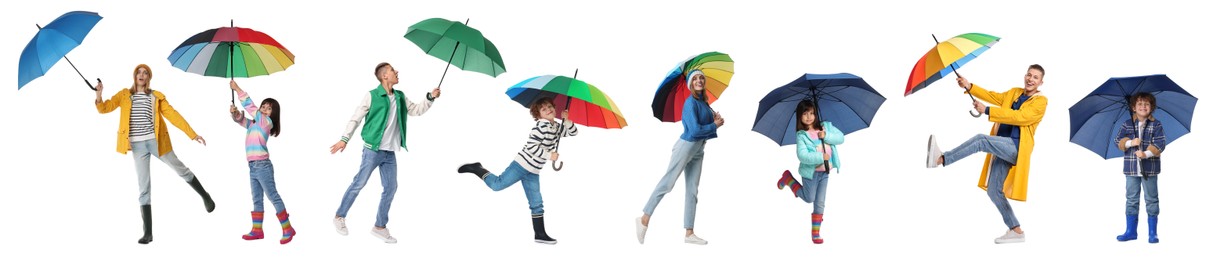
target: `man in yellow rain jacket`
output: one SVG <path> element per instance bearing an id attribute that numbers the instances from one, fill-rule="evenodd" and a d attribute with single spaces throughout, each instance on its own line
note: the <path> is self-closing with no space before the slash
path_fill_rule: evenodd
<path id="1" fill-rule="evenodd" d="M 1037 88 L 1043 83 L 1044 68 L 1037 64 L 1029 66 L 1024 78 L 1024 86 L 1020 88 L 1012 88 L 1005 92 L 993 92 L 972 84 L 965 78 L 959 77 L 957 81 L 960 87 L 966 89 L 969 94 L 995 106 L 986 106 L 980 102 L 974 101 L 975 109 L 989 115 L 989 120 L 994 123 L 989 135 L 977 135 L 955 148 L 945 152 L 940 150 L 933 135 L 929 139 L 927 158 L 927 167 L 932 168 L 951 164 L 972 154 L 980 152 L 988 153 L 977 185 L 985 191 L 996 206 L 1009 230 L 994 240 L 997 244 L 1025 242 L 1025 236 L 1007 198 L 1025 202 L 1030 164 L 1030 156 L 1034 146 L 1034 134 L 1047 108 L 1048 100 Z"/>

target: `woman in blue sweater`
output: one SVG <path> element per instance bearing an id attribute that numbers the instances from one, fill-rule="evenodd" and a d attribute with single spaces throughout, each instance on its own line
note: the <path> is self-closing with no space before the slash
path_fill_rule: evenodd
<path id="1" fill-rule="evenodd" d="M 635 220 L 637 238 L 640 244 L 644 242 L 645 234 L 648 227 L 650 218 L 661 199 L 671 191 L 682 170 L 686 175 L 685 180 L 686 187 L 685 192 L 684 227 L 686 229 L 684 242 L 692 244 L 705 245 L 707 241 L 695 235 L 693 229 L 696 210 L 698 188 L 700 179 L 705 144 L 707 140 L 717 137 L 716 130 L 724 124 L 723 118 L 709 107 L 705 97 L 705 75 L 699 70 L 693 70 L 687 77 L 687 87 L 693 92 L 685 102 L 682 112 L 682 123 L 684 131 L 674 146 L 670 163 L 665 174 L 660 180 L 645 206 L 643 210 L 643 215 Z"/>

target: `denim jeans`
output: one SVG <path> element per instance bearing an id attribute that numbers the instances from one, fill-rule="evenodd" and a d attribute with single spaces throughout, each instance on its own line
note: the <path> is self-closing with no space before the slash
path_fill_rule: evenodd
<path id="1" fill-rule="evenodd" d="M 253 211 L 264 212 L 263 200 L 263 196 L 270 201 L 277 211 L 275 212 L 283 212 L 285 208 L 276 187 L 274 176 L 274 170 L 272 162 L 268 159 L 248 161 L 250 172 L 250 183 L 254 209 Z"/>
<path id="2" fill-rule="evenodd" d="M 693 229 L 696 211 L 698 188 L 700 180 L 704 153 L 705 140 L 692 142 L 681 139 L 676 142 L 673 148 L 670 163 L 664 176 L 660 179 L 643 210 L 645 215 L 652 215 L 655 209 L 664 196 L 671 191 L 675 184 L 677 179 L 682 171 L 686 174 L 685 179 L 685 185 L 684 229 Z"/>
<path id="3" fill-rule="evenodd" d="M 1139 215 L 1139 203 L 1142 188 L 1144 188 L 1144 196 L 1146 207 L 1146 211 L 1149 216 L 1159 216 L 1157 176 L 1141 177 L 1143 176 L 1126 176 L 1126 215 Z"/>
<path id="4" fill-rule="evenodd" d="M 530 173 L 516 162 L 514 161 L 499 175 L 489 173 L 485 175 L 484 182 L 489 188 L 495 191 L 500 191 L 511 186 L 517 182 L 521 182 L 529 205 L 530 213 L 534 216 L 540 216 L 544 214 L 543 202 L 539 186 L 539 175 Z"/>
<path id="5" fill-rule="evenodd" d="M 1017 146 L 1011 138 L 978 134 L 953 149 L 943 153 L 944 165 L 949 165 L 968 156 L 980 152 L 988 153 L 993 155 L 988 174 L 986 193 L 998 210 L 1008 228 L 1012 229 L 1020 225 L 1009 202 L 1004 195 L 1004 184 L 1010 169 L 1017 161 Z"/>
<path id="6" fill-rule="evenodd" d="M 182 179 L 188 182 L 193 180 L 194 176 L 191 170 L 187 167 L 178 159 L 173 151 L 171 151 L 163 155 L 157 156 L 158 150 L 158 144 L 155 138 L 148 140 L 131 143 L 131 153 L 134 159 L 139 189 L 139 201 L 140 205 L 150 205 L 151 195 L 150 164 L 150 159 L 154 156 L 174 170 Z"/>
<path id="7" fill-rule="evenodd" d="M 379 168 L 383 189 L 375 223 L 376 227 L 386 227 L 388 219 L 388 213 L 397 188 L 397 168 L 395 152 L 391 151 L 371 150 L 364 147 L 360 167 L 351 184 L 347 190 L 336 213 L 336 216 L 345 218 L 354 201 L 368 180 L 373 170 Z"/>
<path id="8" fill-rule="evenodd" d="M 824 212 L 826 195 L 826 188 L 829 176 L 828 172 L 818 171 L 814 173 L 813 179 L 802 178 L 802 188 L 799 192 L 795 193 L 795 196 L 808 203 L 813 204 L 813 214 L 823 214 Z"/>

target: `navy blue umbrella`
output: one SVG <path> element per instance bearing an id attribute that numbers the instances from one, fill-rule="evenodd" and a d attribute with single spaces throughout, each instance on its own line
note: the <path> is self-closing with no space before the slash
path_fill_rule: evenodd
<path id="1" fill-rule="evenodd" d="M 832 122 L 835 127 L 847 134 L 869 127 L 878 109 L 886 99 L 861 78 L 850 73 L 839 73 L 837 74 L 806 74 L 787 84 L 773 90 L 760 101 L 755 121 L 752 130 L 764 135 L 782 146 L 796 143 L 796 107 L 801 100 L 811 100 L 817 105 L 817 117 L 826 122 Z"/>
<path id="2" fill-rule="evenodd" d="M 38 26 L 39 31 L 30 41 L 22 51 L 18 66 L 18 90 L 29 82 L 43 75 L 60 59 L 67 59 L 65 55 L 70 51 L 81 44 L 86 36 L 102 17 L 93 12 L 81 11 L 73 11 L 62 15 L 45 26 Z M 95 90 L 91 84 L 81 75 L 89 87 Z"/>
<path id="3" fill-rule="evenodd" d="M 1123 153 L 1116 147 L 1115 140 L 1121 124 L 1130 119 L 1132 114 L 1129 103 L 1130 97 L 1139 92 L 1147 92 L 1155 96 L 1157 108 L 1152 114 L 1153 118 L 1160 121 L 1164 129 L 1167 144 L 1190 132 L 1191 121 L 1194 109 L 1198 99 L 1187 92 L 1165 75 L 1158 74 L 1133 77 L 1115 77 L 1111 78 L 1070 108 L 1070 141 L 1096 153 L 1105 159 L 1122 157 Z"/>

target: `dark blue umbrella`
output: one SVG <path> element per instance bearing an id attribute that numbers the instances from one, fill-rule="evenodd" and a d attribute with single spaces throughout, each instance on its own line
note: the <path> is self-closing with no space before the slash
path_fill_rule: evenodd
<path id="1" fill-rule="evenodd" d="M 74 11 L 63 14 L 44 27 L 38 25 L 39 31 L 25 47 L 20 57 L 18 68 L 19 72 L 18 79 L 18 90 L 29 82 L 45 74 L 61 58 L 66 60 L 66 54 L 81 44 L 87 35 L 102 17 L 95 12 L 79 11 Z M 95 89 L 77 69 L 77 72 L 91 89 Z M 75 65 L 68 61 L 75 70 Z"/>
<path id="2" fill-rule="evenodd" d="M 886 99 L 861 78 L 850 73 L 840 73 L 836 74 L 806 74 L 788 84 L 773 90 L 760 101 L 755 121 L 752 130 L 762 134 L 781 145 L 796 144 L 796 107 L 801 100 L 812 100 L 817 106 L 817 117 L 826 122 L 832 122 L 835 127 L 847 134 L 869 127 L 878 109 Z"/>
<path id="3" fill-rule="evenodd" d="M 1115 77 L 1111 78 L 1070 108 L 1070 141 L 1096 153 L 1106 159 L 1122 157 L 1123 153 L 1119 151 L 1115 143 L 1115 138 L 1118 133 L 1120 125 L 1131 118 L 1129 100 L 1132 95 L 1139 92 L 1147 92 L 1155 96 L 1157 108 L 1151 115 L 1161 123 L 1165 133 L 1167 144 L 1190 132 L 1191 121 L 1194 109 L 1198 99 L 1187 92 L 1165 75 L 1158 74 L 1133 77 Z"/>

